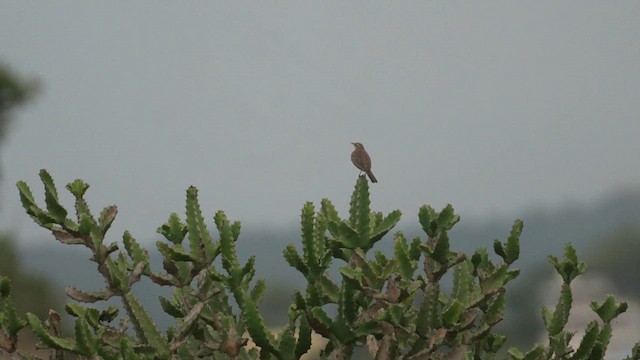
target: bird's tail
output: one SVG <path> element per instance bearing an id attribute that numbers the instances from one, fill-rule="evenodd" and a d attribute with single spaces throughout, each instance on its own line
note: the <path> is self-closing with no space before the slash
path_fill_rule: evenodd
<path id="1" fill-rule="evenodd" d="M 371 171 L 367 171 L 366 174 L 367 174 L 369 178 L 372 183 L 377 183 L 377 180 Z"/>

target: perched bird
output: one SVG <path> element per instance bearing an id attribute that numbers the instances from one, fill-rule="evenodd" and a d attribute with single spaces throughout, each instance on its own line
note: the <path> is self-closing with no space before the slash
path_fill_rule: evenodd
<path id="1" fill-rule="evenodd" d="M 363 172 L 365 172 L 371 181 L 373 183 L 377 183 L 377 180 L 371 171 L 371 161 L 370 157 L 361 143 L 357 142 L 352 142 L 355 148 L 351 155 L 351 159 L 354 165 Z"/>

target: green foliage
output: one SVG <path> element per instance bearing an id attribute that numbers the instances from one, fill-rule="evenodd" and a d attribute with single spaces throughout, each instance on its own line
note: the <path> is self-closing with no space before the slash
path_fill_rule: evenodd
<path id="1" fill-rule="evenodd" d="M 329 357 L 350 353 L 353 348 L 366 344 L 372 356 L 387 358 L 392 355 L 412 358 L 428 357 L 448 352 L 452 355 L 458 352 L 480 355 L 496 354 L 503 340 L 494 334 L 490 337 L 490 328 L 501 320 L 504 307 L 504 292 L 500 288 L 518 274 L 516 270 L 509 271 L 507 265 L 497 267 L 485 257 L 474 266 L 464 255 L 450 251 L 448 232 L 460 219 L 449 205 L 439 213 L 427 205 L 420 209 L 419 220 L 428 237 L 424 240 L 416 239 L 410 244 L 400 232 L 395 235 L 394 258 L 388 259 L 379 253 L 370 258 L 368 254 L 378 238 L 372 238 L 381 227 L 386 234 L 399 219 L 399 210 L 385 216 L 369 212 L 368 185 L 364 178 L 360 178 L 355 189 L 348 220 L 341 220 L 328 200 L 323 200 L 321 211 L 314 213 L 312 204 L 308 203 L 302 211 L 303 235 L 303 255 L 299 255 L 292 244 L 284 251 L 287 261 L 308 279 L 306 295 L 298 294 L 295 309 L 306 317 L 313 330 L 330 340 L 323 353 Z M 452 295 L 440 291 L 439 281 L 449 271 L 453 271 L 455 287 Z M 330 279 L 329 268 L 333 261 L 344 263 L 339 269 L 343 279 L 337 282 Z M 518 247 L 517 238 L 522 225 L 518 221 L 510 239 L 511 248 Z M 338 306 L 338 313 L 332 318 L 321 308 L 335 302 Z M 313 231 L 314 224 L 327 224 L 328 234 Z M 494 339 L 483 346 L 478 343 L 480 338 Z M 423 273 L 416 276 L 419 264 L 423 264 Z M 324 279 L 330 285 L 320 286 L 317 280 Z M 338 288 L 338 297 L 333 296 L 333 291 L 322 290 Z M 322 262 L 318 263 L 318 249 L 322 250 Z M 509 255 L 517 257 L 518 249 L 513 249 Z"/>
<path id="2" fill-rule="evenodd" d="M 106 285 L 104 289 L 90 293 L 68 287 L 66 295 L 79 302 L 67 305 L 66 310 L 75 320 L 73 337 L 64 337 L 59 330 L 59 315 L 52 311 L 46 321 L 29 312 L 24 319 L 14 310 L 8 278 L 0 279 L 1 350 L 14 355 L 18 331 L 28 325 L 41 341 L 41 346 L 52 350 L 58 359 L 71 353 L 86 358 L 133 359 L 213 358 L 218 359 L 298 359 L 312 348 L 312 333 L 319 334 L 327 340 L 320 356 L 329 359 L 348 359 L 362 346 L 376 359 L 493 359 L 501 350 L 507 338 L 493 331 L 503 318 L 507 296 L 506 285 L 520 274 L 512 265 L 520 255 L 519 239 L 523 229 L 522 220 L 515 221 L 506 242 L 495 240 L 493 248 L 500 262 L 494 262 L 483 247 L 470 255 L 452 251 L 449 232 L 460 219 L 450 204 L 440 211 L 426 205 L 419 209 L 418 219 L 426 235 L 409 241 L 401 232 L 394 233 L 394 250 L 391 258 L 373 248 L 400 220 L 400 210 L 385 214 L 371 211 L 368 184 L 364 176 L 358 179 L 351 199 L 348 217 L 343 220 L 329 200 L 323 199 L 318 210 L 311 202 L 304 205 L 301 214 L 301 250 L 291 243 L 283 252 L 284 260 L 307 279 L 307 288 L 295 292 L 288 313 L 288 323 L 278 334 L 268 329 L 258 307 L 266 287 L 264 280 L 255 280 L 254 257 L 242 264 L 236 252 L 241 223 L 230 221 L 222 210 L 213 216 L 218 235 L 217 241 L 210 232 L 200 207 L 195 186 L 187 190 L 185 220 L 174 214 L 157 231 L 166 239 L 155 243 L 163 258 L 163 272 L 151 272 L 148 254 L 128 231 L 123 234 L 124 251 L 115 243 L 105 243 L 106 235 L 117 214 L 116 206 L 107 206 L 95 219 L 83 197 L 89 185 L 78 179 L 66 186 L 75 198 L 75 218 L 60 204 L 53 179 L 42 169 L 40 176 L 45 188 L 45 208 L 38 206 L 26 182 L 18 182 L 21 201 L 28 215 L 63 243 L 87 246 Z M 572 306 L 571 282 L 587 269 L 569 243 L 561 260 L 550 255 L 549 260 L 564 281 L 555 309 L 543 308 L 543 318 L 549 339 L 547 345 L 538 345 L 525 353 L 513 347 L 506 352 L 509 359 L 594 359 L 603 357 L 612 336 L 611 322 L 628 308 L 610 295 L 601 303 L 592 302 L 591 306 L 601 322 L 594 321 L 589 324 L 578 347 L 573 349 L 569 343 L 574 334 L 565 329 Z M 159 330 L 143 305 L 130 291 L 143 275 L 160 286 L 173 288 L 172 298 L 159 297 L 162 309 L 176 321 L 164 334 Z M 98 310 L 86 304 L 119 297 L 125 311 L 118 326 L 112 323 L 120 316 L 114 307 Z M 450 292 L 444 281 L 449 273 L 453 282 Z M 127 323 L 133 324 L 133 332 L 128 331 Z M 250 339 L 257 347 L 248 346 Z"/>

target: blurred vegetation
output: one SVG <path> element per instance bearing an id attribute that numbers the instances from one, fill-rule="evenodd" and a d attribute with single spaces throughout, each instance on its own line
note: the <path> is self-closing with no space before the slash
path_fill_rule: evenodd
<path id="1" fill-rule="evenodd" d="M 51 295 L 51 291 L 46 280 L 39 276 L 25 272 L 22 268 L 21 260 L 15 245 L 14 236 L 6 234 L 0 234 L 0 275 L 5 275 L 14 280 L 13 290 L 18 310 L 22 312 L 31 311 L 39 315 L 46 315 L 50 305 L 61 305 L 62 302 Z M 15 109 L 28 103 L 36 93 L 38 88 L 38 81 L 32 78 L 27 79 L 16 74 L 8 65 L 0 63 L 0 141 L 4 137 Z"/>
<path id="2" fill-rule="evenodd" d="M 600 237 L 598 241 L 592 245 L 589 264 L 591 269 L 604 275 L 614 283 L 620 294 L 629 297 L 637 298 L 640 293 L 640 262 L 638 262 L 638 255 L 640 252 L 640 227 L 630 225 L 621 228 L 610 235 Z"/>
<path id="3" fill-rule="evenodd" d="M 63 303 L 61 297 L 54 296 L 49 280 L 40 275 L 31 273 L 24 270 L 20 255 L 16 249 L 14 237 L 6 235 L 0 235 L 0 274 L 9 277 L 12 281 L 12 293 L 18 312 L 23 313 L 29 311 L 41 316 L 46 316 L 50 308 L 59 309 L 63 309 Z"/>
<path id="4" fill-rule="evenodd" d="M 43 317 L 47 315 L 50 308 L 59 309 L 63 308 L 62 296 L 56 296 L 53 291 L 49 280 L 40 275 L 26 271 L 17 247 L 15 236 L 11 234 L 0 234 L 0 276 L 6 276 L 12 280 L 12 294 L 16 308 L 19 313 L 31 312 Z M 39 86 L 37 79 L 20 76 L 8 65 L 0 62 L 0 142 L 4 139 L 14 115 L 15 110 L 28 104 L 37 93 Z M 30 351 L 37 340 L 28 332 L 22 336 L 21 350 Z"/>
<path id="5" fill-rule="evenodd" d="M 18 75 L 6 64 L 0 63 L 0 139 L 4 138 L 12 116 L 13 110 L 27 103 L 33 98 L 39 88 L 38 81 L 34 78 L 25 78 Z"/>

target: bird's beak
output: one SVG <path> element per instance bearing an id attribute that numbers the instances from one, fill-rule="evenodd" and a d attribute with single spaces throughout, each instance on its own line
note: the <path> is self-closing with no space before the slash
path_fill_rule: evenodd
<path id="1" fill-rule="evenodd" d="M 356 143 L 352 142 L 350 143 L 355 146 Z"/>

